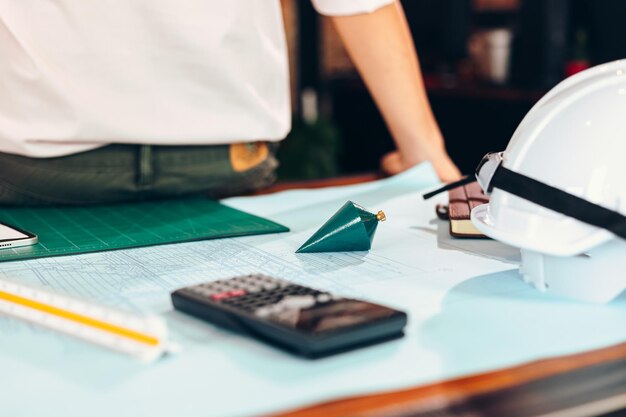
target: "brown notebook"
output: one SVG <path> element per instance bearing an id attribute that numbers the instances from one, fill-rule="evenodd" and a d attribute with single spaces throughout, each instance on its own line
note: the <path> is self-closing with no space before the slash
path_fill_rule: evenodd
<path id="1" fill-rule="evenodd" d="M 482 190 L 476 181 L 471 183 L 454 189 L 449 191 L 449 205 L 447 208 L 439 206 L 437 210 L 439 217 L 448 218 L 450 222 L 450 234 L 455 237 L 476 238 L 483 238 L 485 237 L 472 223 L 470 219 L 471 210 L 475 207 L 489 202 L 489 198 Z"/>

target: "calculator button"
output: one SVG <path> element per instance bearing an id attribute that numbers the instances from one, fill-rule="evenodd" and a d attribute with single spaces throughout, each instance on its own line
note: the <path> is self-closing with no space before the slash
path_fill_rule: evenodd
<path id="1" fill-rule="evenodd" d="M 220 301 L 224 299 L 228 298 L 228 293 L 220 293 L 216 294 L 212 294 L 210 298 L 214 301 Z"/>
<path id="2" fill-rule="evenodd" d="M 299 295 L 301 296 L 293 296 L 287 297 L 280 301 L 280 306 L 281 304 L 282 309 L 288 310 L 295 309 L 302 309 L 311 307 L 316 304 L 316 300 L 314 297 L 305 295 L 305 296 Z"/>
<path id="3" fill-rule="evenodd" d="M 264 318 L 269 317 L 272 313 L 273 312 L 271 308 L 266 307 L 262 307 L 255 310 L 254 313 L 257 317 Z"/>
<path id="4" fill-rule="evenodd" d="M 330 294 L 324 293 L 322 293 L 317 295 L 316 299 L 318 303 L 326 303 L 330 301 L 332 299 Z"/>
<path id="5" fill-rule="evenodd" d="M 211 295 L 211 299 L 214 301 L 220 301 L 231 298 L 238 297 L 242 296 L 246 294 L 246 291 L 242 289 L 239 289 L 235 290 L 223 292 L 216 294 Z"/>

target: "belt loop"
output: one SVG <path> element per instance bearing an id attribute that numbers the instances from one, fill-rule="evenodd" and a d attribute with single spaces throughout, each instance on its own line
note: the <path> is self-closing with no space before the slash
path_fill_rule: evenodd
<path id="1" fill-rule="evenodd" d="M 151 188 L 153 180 L 153 170 L 152 145 L 140 145 L 138 153 L 137 180 L 137 185 L 139 189 L 144 190 Z"/>

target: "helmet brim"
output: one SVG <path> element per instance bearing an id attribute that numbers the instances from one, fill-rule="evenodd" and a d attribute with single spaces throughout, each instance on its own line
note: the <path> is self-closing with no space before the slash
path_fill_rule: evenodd
<path id="1" fill-rule="evenodd" d="M 589 226 L 589 232 L 582 236 L 570 237 L 566 236 L 558 230 L 557 226 L 552 227 L 548 226 L 543 228 L 544 238 L 538 237 L 531 238 L 500 228 L 491 220 L 489 203 L 473 208 L 471 215 L 471 221 L 478 230 L 485 235 L 499 241 L 518 248 L 556 256 L 575 256 L 583 253 L 614 238 L 614 235 L 607 231 Z M 518 213 L 519 219 L 516 220 L 524 224 L 529 224 L 530 214 L 526 220 L 523 214 Z M 549 239 L 544 237 L 549 235 Z"/>

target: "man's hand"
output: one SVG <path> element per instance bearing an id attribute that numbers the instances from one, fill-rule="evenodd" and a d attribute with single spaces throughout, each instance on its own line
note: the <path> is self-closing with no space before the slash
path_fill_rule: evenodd
<path id="1" fill-rule="evenodd" d="M 430 160 L 439 178 L 444 182 L 452 182 L 461 178 L 461 173 L 452 161 L 445 155 L 435 158 L 424 158 L 422 161 Z M 402 172 L 418 164 L 420 162 L 407 162 L 399 151 L 393 151 L 388 153 L 381 158 L 381 168 L 384 173 L 388 175 L 394 175 Z"/>
<path id="2" fill-rule="evenodd" d="M 384 155 L 381 159 L 381 169 L 385 174 L 390 175 L 395 175 L 404 171 L 411 168 L 402 158 L 398 151 L 393 151 Z"/>

